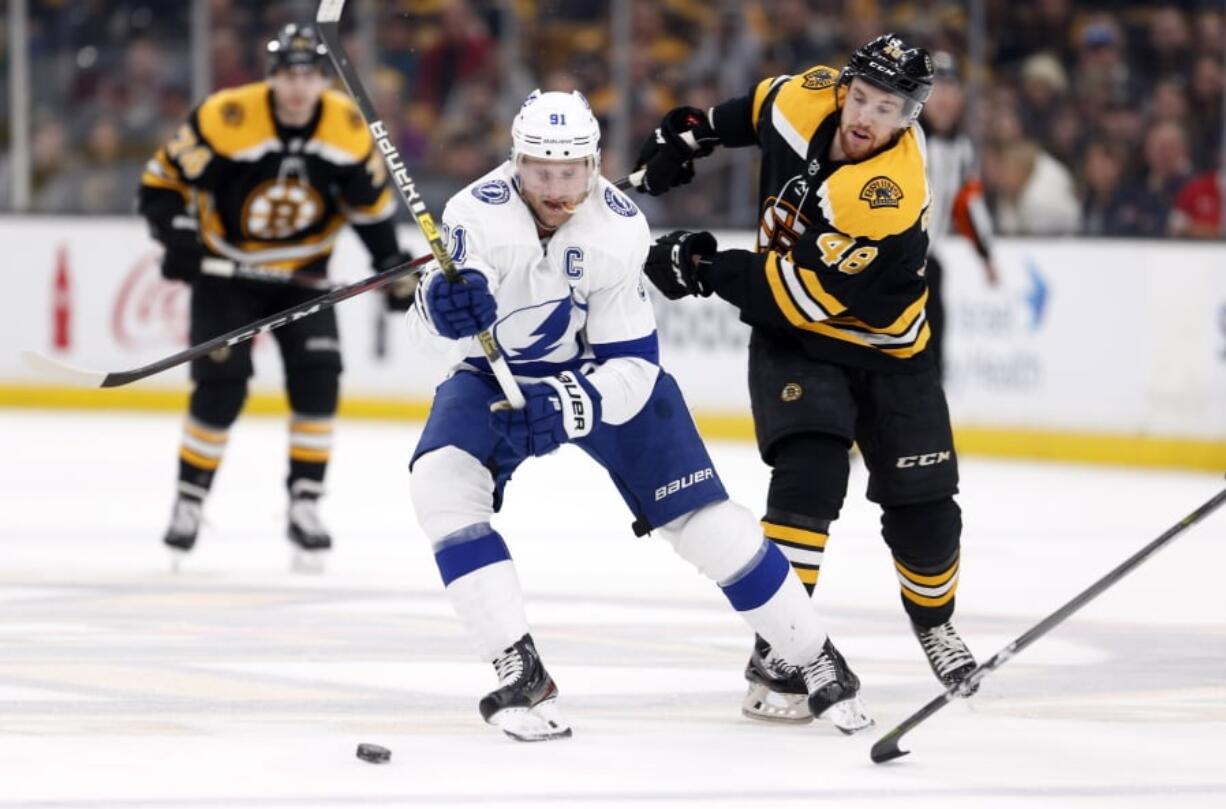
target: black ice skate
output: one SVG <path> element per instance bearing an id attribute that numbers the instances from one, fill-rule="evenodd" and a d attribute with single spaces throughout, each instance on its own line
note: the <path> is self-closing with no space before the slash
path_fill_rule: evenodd
<path id="1" fill-rule="evenodd" d="M 851 671 L 843 657 L 827 637 L 820 655 L 800 668 L 809 693 L 808 706 L 813 716 L 820 718 L 828 718 L 842 733 L 850 735 L 873 725 L 873 720 L 867 713 L 858 695 L 860 684 L 859 678 Z"/>
<path id="2" fill-rule="evenodd" d="M 300 572 L 320 572 L 323 568 L 323 553 L 331 549 L 332 545 L 331 535 L 323 525 L 318 512 L 318 499 L 305 497 L 292 499 L 289 509 L 287 535 L 297 549 L 293 561 L 293 570 Z"/>
<path id="3" fill-rule="evenodd" d="M 978 689 L 978 682 L 964 688 L 960 687 L 963 680 L 976 668 L 977 664 L 968 647 L 948 621 L 935 627 L 929 628 L 922 628 L 912 622 L 912 628 L 923 650 L 934 673 L 942 684 L 948 689 L 954 689 L 956 695 L 962 697 L 972 696 Z"/>
<path id="4" fill-rule="evenodd" d="M 754 648 L 745 670 L 748 689 L 742 703 L 742 713 L 747 717 L 761 720 L 802 724 L 811 722 L 814 717 L 808 706 L 808 691 L 799 667 L 790 665 L 773 653 L 769 643 L 759 636 L 755 636 Z"/>
<path id="5" fill-rule="evenodd" d="M 543 666 L 530 635 L 526 634 L 493 661 L 499 680 L 499 688 L 484 697 L 479 704 L 479 710 L 484 720 L 518 741 L 530 742 L 570 737 L 573 731 L 557 711 L 556 702 L 558 688 Z"/>
<path id="6" fill-rule="evenodd" d="M 192 550 L 196 541 L 202 521 L 202 501 L 193 498 L 178 496 L 173 506 L 171 523 L 164 536 L 163 542 L 172 551 L 172 569 L 177 571 L 182 557 Z"/>

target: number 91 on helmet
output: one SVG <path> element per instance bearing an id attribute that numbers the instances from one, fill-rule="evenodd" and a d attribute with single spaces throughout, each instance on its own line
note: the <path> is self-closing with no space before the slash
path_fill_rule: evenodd
<path id="1" fill-rule="evenodd" d="M 569 219 L 595 188 L 600 168 L 600 126 L 582 93 L 542 92 L 536 89 L 526 100 L 513 122 L 511 159 L 517 187 L 541 226 L 548 230 L 555 229 Z"/>

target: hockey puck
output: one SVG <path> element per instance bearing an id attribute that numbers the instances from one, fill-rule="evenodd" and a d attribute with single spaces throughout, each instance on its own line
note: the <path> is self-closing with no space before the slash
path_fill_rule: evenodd
<path id="1" fill-rule="evenodd" d="M 379 745 L 367 743 L 362 743 L 358 745 L 356 752 L 357 757 L 370 763 L 377 764 L 387 763 L 391 757 L 391 751 L 388 749 Z"/>

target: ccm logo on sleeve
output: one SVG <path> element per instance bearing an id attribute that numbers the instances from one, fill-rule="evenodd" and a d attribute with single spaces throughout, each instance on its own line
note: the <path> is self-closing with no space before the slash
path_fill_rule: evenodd
<path id="1" fill-rule="evenodd" d="M 701 482 L 715 478 L 714 471 L 710 466 L 684 476 L 656 489 L 655 494 L 655 500 L 658 501 Z"/>

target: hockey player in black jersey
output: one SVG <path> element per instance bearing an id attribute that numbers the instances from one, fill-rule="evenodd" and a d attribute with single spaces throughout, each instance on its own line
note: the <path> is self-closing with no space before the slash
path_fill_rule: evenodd
<path id="1" fill-rule="evenodd" d="M 268 79 L 215 93 L 198 105 L 172 139 L 147 163 L 139 192 L 139 210 L 164 248 L 162 275 L 191 285 L 190 338 L 193 345 L 300 303 L 319 292 L 290 278 L 323 280 L 336 237 L 345 223 L 352 224 L 371 254 L 376 271 L 404 262 L 393 227 L 394 200 L 382 161 L 354 103 L 345 94 L 328 89 L 325 48 L 313 28 L 289 24 L 268 45 Z M 283 361 L 290 410 L 288 538 L 315 563 L 332 542 L 317 513 L 331 446 L 332 420 L 337 408 L 341 362 L 335 313 L 329 309 L 274 331 Z M 178 494 L 164 542 L 174 551 L 189 552 L 196 542 L 203 504 L 223 455 L 228 432 L 243 406 L 252 369 L 250 342 L 218 351 L 191 364 L 193 387 L 179 455 Z M 241 279 L 202 272 L 218 265 L 256 266 L 273 281 Z M 412 300 L 408 290 L 388 294 L 389 307 L 407 309 Z"/>
<path id="2" fill-rule="evenodd" d="M 928 53 L 888 34 L 859 47 L 842 70 L 818 65 L 801 74 L 764 79 L 747 94 L 708 109 L 680 108 L 670 111 L 640 151 L 637 169 L 644 171 L 641 191 L 659 195 L 693 178 L 694 162 L 720 146 L 761 148 L 757 250 L 719 250 L 710 233 L 677 231 L 659 239 L 647 258 L 645 272 L 668 298 L 715 294 L 739 308 L 741 319 L 752 327 L 748 376 L 759 452 L 773 472 L 763 526 L 811 593 L 816 585 L 831 523 L 837 518 L 846 495 L 850 446 L 857 442 L 869 471 L 868 498 L 882 507 L 882 535 L 892 553 L 904 607 L 931 667 L 944 685 L 954 685 L 974 668 L 975 660 L 950 623 L 959 571 L 961 520 L 956 501 L 958 474 L 945 395 L 929 347 L 925 272 L 930 204 L 922 133 L 915 120 L 933 85 L 933 65 Z M 742 709 L 756 718 L 806 722 L 802 681 L 758 638 L 746 674 L 751 685 Z"/>

